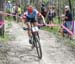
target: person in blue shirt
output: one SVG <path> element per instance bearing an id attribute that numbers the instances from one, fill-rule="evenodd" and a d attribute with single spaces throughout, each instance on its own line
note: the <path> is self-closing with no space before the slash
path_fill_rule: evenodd
<path id="1" fill-rule="evenodd" d="M 38 9 L 32 8 L 34 7 L 30 5 L 27 7 L 27 11 L 25 12 L 24 13 L 21 18 L 24 20 L 24 24 L 25 22 L 27 26 L 29 30 L 28 29 L 29 42 L 30 44 L 31 42 L 32 34 L 31 33 L 31 29 L 30 31 L 31 27 L 31 23 L 33 26 L 38 26 L 38 22 L 36 18 L 38 16 L 40 16 L 44 21 L 44 18 L 42 14 L 38 11 L 36 10 Z M 42 22 L 45 24 L 45 21 Z"/>
<path id="2" fill-rule="evenodd" d="M 6 5 L 6 9 L 8 13 L 11 13 L 12 9 L 12 6 L 11 1 L 8 1 Z"/>

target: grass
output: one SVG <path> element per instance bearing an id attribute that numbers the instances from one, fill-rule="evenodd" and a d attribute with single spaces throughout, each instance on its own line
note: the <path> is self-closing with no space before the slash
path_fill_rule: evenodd
<path id="1" fill-rule="evenodd" d="M 6 42 L 10 40 L 10 37 L 7 32 L 5 32 L 4 37 L 0 36 L 0 42 Z M 9 22 L 6 23 L 8 23 L 6 29 L 8 29 L 12 27 L 12 23 L 11 22 L 12 18 L 7 18 L 5 19 Z"/>
<path id="2" fill-rule="evenodd" d="M 5 17 L 5 19 L 9 21 L 13 20 L 13 17 L 9 16 L 10 17 Z"/>
<path id="3" fill-rule="evenodd" d="M 7 28 L 11 28 L 12 27 L 12 23 L 8 21 Z"/>
<path id="4" fill-rule="evenodd" d="M 53 33 L 54 33 L 54 34 L 58 32 L 58 28 L 60 27 L 53 27 L 53 29 L 52 29 L 49 27 L 45 27 L 41 29 L 45 30 Z"/>
<path id="5" fill-rule="evenodd" d="M 75 48 L 75 40 L 73 41 L 71 41 L 70 45 Z"/>
<path id="6" fill-rule="evenodd" d="M 59 27 L 58 25 L 57 27 L 53 27 L 53 29 L 49 28 L 51 27 L 45 27 L 41 29 L 54 33 L 58 33 Z M 54 22 L 55 24 L 59 24 L 57 17 L 55 19 L 54 17 Z"/>
<path id="7" fill-rule="evenodd" d="M 5 42 L 9 41 L 9 37 L 10 38 L 8 34 L 5 33 L 4 37 L 0 36 L 0 42 Z"/>
<path id="8" fill-rule="evenodd" d="M 75 40 L 71 40 L 68 38 L 64 37 L 64 40 L 61 35 L 60 36 L 58 32 L 60 27 L 56 26 L 58 27 L 53 27 L 53 29 L 52 29 L 49 27 L 43 27 L 42 29 L 50 32 L 54 34 L 57 39 L 58 37 L 58 39 L 63 41 L 65 44 L 65 45 L 68 44 L 73 47 L 75 47 Z M 55 18 L 54 21 L 55 24 L 60 24 L 62 22 L 59 23 L 57 18 Z"/>

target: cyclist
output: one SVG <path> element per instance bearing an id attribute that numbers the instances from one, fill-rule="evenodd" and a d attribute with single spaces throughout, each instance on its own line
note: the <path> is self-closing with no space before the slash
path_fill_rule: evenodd
<path id="1" fill-rule="evenodd" d="M 44 20 L 44 19 L 43 15 L 40 13 L 34 8 L 32 8 L 34 7 L 30 5 L 27 7 L 27 11 L 25 12 L 24 13 L 21 18 L 22 19 L 24 20 L 23 25 L 25 22 L 28 28 L 28 32 L 29 40 L 30 45 L 32 43 L 31 40 L 32 36 L 31 32 L 30 28 L 31 30 L 31 25 L 36 26 L 38 26 L 38 23 L 36 17 L 39 16 Z M 45 24 L 46 24 L 45 21 L 42 22 Z"/>

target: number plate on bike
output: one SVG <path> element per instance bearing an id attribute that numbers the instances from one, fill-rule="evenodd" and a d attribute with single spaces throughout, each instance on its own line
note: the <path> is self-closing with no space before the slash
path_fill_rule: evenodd
<path id="1" fill-rule="evenodd" d="M 32 27 L 32 31 L 34 32 L 38 32 L 39 31 L 38 27 Z"/>

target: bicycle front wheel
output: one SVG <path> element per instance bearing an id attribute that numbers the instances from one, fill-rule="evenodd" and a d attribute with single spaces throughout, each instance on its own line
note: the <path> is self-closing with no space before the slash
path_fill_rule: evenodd
<path id="1" fill-rule="evenodd" d="M 39 36 L 36 36 L 35 41 L 35 45 L 37 52 L 39 60 L 40 59 L 42 59 L 42 51 L 40 41 L 38 37 Z"/>

